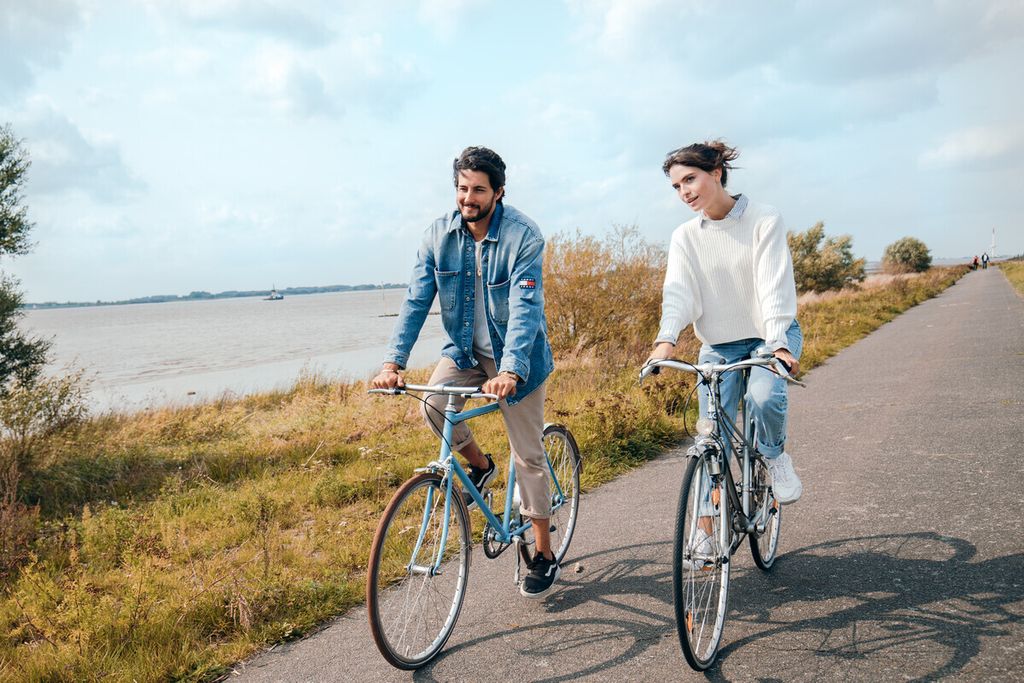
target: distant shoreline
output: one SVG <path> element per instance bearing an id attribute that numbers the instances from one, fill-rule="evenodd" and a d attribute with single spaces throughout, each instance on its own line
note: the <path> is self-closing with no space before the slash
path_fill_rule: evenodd
<path id="1" fill-rule="evenodd" d="M 24 303 L 21 309 L 37 310 L 41 309 L 86 307 L 175 302 L 204 300 L 269 296 L 272 290 L 256 290 L 242 291 L 230 290 L 217 293 L 202 291 L 194 291 L 187 295 L 156 295 L 116 301 Z M 287 297 L 310 294 L 404 288 L 408 284 L 386 283 L 379 285 L 366 284 L 354 285 L 341 285 L 298 287 L 291 287 L 274 291 Z"/>

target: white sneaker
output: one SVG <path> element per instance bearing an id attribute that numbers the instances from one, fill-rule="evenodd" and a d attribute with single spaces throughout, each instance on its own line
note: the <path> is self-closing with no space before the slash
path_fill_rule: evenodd
<path id="1" fill-rule="evenodd" d="M 802 484 L 793 467 L 792 461 L 788 453 L 784 452 L 776 458 L 763 458 L 772 480 L 772 490 L 777 501 L 781 504 L 789 504 L 795 502 L 802 496 Z"/>
<path id="2" fill-rule="evenodd" d="M 691 540 L 691 544 L 689 550 L 690 559 L 683 558 L 682 564 L 685 569 L 698 571 L 714 565 L 715 559 L 713 537 L 702 528 L 698 526 L 695 531 L 695 535 Z"/>

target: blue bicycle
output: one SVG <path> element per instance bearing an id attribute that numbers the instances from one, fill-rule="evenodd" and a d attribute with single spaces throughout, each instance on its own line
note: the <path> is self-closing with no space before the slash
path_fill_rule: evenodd
<path id="1" fill-rule="evenodd" d="M 518 550 L 514 581 L 520 582 L 520 561 L 529 561 L 526 534 L 533 522 L 520 516 L 514 460 L 510 455 L 504 508 L 500 515 L 492 511 L 490 490 L 482 496 L 469 481 L 468 476 L 451 451 L 453 425 L 499 410 L 498 398 L 473 387 L 408 385 L 394 389 L 373 389 L 368 393 L 402 395 L 410 392 L 448 395 L 439 458 L 422 468 L 399 488 L 385 509 L 372 544 L 367 577 L 367 604 L 371 633 L 380 652 L 389 663 L 400 669 L 417 669 L 437 656 L 454 630 L 466 592 L 472 547 L 470 517 L 460 491 L 467 490 L 486 520 L 482 536 L 483 553 L 492 560 L 514 544 Z M 567 427 L 547 423 L 542 435 L 549 466 L 552 515 L 549 519 L 552 549 L 560 563 L 569 547 L 577 520 L 580 490 L 581 459 L 577 445 Z M 458 397 L 470 399 L 492 399 L 491 403 L 459 413 L 454 403 Z"/>

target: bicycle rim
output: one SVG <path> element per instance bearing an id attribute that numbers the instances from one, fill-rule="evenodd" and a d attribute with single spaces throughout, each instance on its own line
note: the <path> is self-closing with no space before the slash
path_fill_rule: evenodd
<path id="1" fill-rule="evenodd" d="M 753 459 L 752 464 L 752 481 L 753 489 L 751 499 L 751 515 L 762 515 L 768 514 L 768 523 L 764 531 L 759 534 L 753 533 L 749 534 L 751 551 L 755 563 L 761 570 L 769 570 L 773 565 L 776 558 L 781 527 L 782 508 L 771 493 L 770 488 L 770 478 L 762 459 Z"/>
<path id="2" fill-rule="evenodd" d="M 728 497 L 722 479 L 715 485 L 707 472 L 707 457 L 691 458 L 684 475 L 677 514 L 673 564 L 673 588 L 677 630 L 683 654 L 692 668 L 699 671 L 707 669 L 715 659 L 723 630 L 726 613 L 730 564 L 728 560 L 730 545 L 721 543 L 721 532 L 724 521 L 730 518 Z"/>
<path id="3" fill-rule="evenodd" d="M 543 441 L 544 447 L 553 476 L 549 482 L 549 489 L 553 509 L 549 524 L 551 528 L 551 546 L 557 561 L 561 562 L 569 548 L 577 520 L 580 494 L 581 457 L 574 439 L 568 429 L 561 425 L 547 425 L 544 430 Z"/>
<path id="4" fill-rule="evenodd" d="M 414 669 L 428 662 L 440 652 L 454 628 L 465 596 L 471 552 L 468 514 L 455 487 L 449 509 L 447 537 L 442 548 L 442 536 L 445 526 L 445 490 L 440 476 L 433 473 L 422 473 L 407 481 L 396 493 L 385 510 L 372 543 L 367 582 L 367 601 L 370 626 L 375 643 L 386 661 L 401 669 Z M 440 571 L 431 570 L 440 555 Z"/>

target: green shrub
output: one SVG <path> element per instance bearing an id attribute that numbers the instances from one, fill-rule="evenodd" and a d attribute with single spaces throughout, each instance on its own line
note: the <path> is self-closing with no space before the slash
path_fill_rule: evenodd
<path id="1" fill-rule="evenodd" d="M 854 259 L 852 251 L 852 238 L 848 235 L 825 238 L 824 223 L 820 221 L 803 233 L 787 233 L 787 241 L 792 254 L 795 280 L 798 292 L 821 292 L 840 289 L 863 281 L 865 277 L 865 259 Z"/>
<path id="2" fill-rule="evenodd" d="M 928 247 L 921 241 L 912 237 L 905 237 L 886 247 L 882 261 L 882 267 L 885 272 L 895 274 L 926 271 L 931 265 L 932 259 Z"/>

